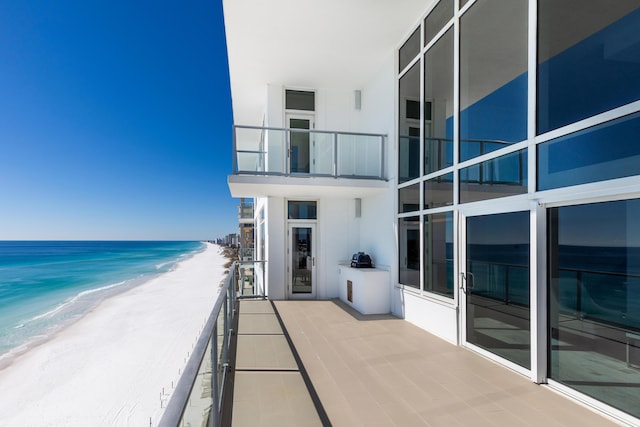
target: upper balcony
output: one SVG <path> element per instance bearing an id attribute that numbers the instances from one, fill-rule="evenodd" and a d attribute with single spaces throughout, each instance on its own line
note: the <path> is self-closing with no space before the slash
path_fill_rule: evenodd
<path id="1" fill-rule="evenodd" d="M 253 223 L 254 210 L 254 206 L 252 202 L 242 201 L 238 206 L 238 219 L 240 224 L 249 224 Z"/>
<path id="2" fill-rule="evenodd" d="M 386 135 L 302 129 L 258 127 L 250 126 L 234 126 L 233 175 L 229 176 L 229 186 L 233 197 L 288 196 L 308 196 L 328 194 L 360 197 L 373 192 L 377 192 L 388 187 L 385 168 Z"/>

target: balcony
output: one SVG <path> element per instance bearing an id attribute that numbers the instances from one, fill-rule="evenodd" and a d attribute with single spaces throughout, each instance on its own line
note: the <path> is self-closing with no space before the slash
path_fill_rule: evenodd
<path id="1" fill-rule="evenodd" d="M 538 426 L 542 420 L 552 425 L 584 425 L 615 426 L 615 422 L 571 400 L 562 398 L 550 389 L 461 347 L 446 342 L 401 319 L 388 315 L 362 315 L 339 301 L 270 301 L 239 294 L 238 271 L 234 265 L 219 295 L 210 318 L 193 352 L 160 423 L 161 427 L 200 425 L 243 427 L 259 425 L 358 426 L 376 425 L 483 426 L 509 425 Z"/>
<path id="2" fill-rule="evenodd" d="M 362 197 L 368 192 L 387 187 L 385 165 L 386 135 L 301 129 L 242 126 L 234 126 L 233 174 L 229 178 L 229 186 L 233 197 L 253 197 L 278 195 L 295 196 L 297 187 L 306 197 L 310 193 L 340 195 L 335 192 L 345 195 L 357 194 Z M 303 191 L 298 186 L 305 186 Z"/>
<path id="3" fill-rule="evenodd" d="M 253 203 L 241 202 L 238 206 L 238 218 L 240 223 L 253 223 L 254 208 Z"/>

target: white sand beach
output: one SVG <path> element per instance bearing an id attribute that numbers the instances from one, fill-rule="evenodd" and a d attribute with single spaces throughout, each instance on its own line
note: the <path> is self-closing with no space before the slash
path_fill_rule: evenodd
<path id="1" fill-rule="evenodd" d="M 211 310 L 223 276 L 225 259 L 217 246 L 209 244 L 207 249 L 182 262 L 173 270 L 128 291 L 105 300 L 82 319 L 62 331 L 50 340 L 19 357 L 12 365 L 0 371 L 0 426 L 143 426 L 156 425 L 161 417 L 161 394 L 165 406 L 184 366 L 187 358 Z"/>

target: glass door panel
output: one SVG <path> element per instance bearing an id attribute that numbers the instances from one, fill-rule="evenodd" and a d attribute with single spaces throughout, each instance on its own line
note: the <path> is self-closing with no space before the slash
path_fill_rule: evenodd
<path id="1" fill-rule="evenodd" d="M 530 243 L 529 212 L 520 212 L 470 217 L 466 218 L 466 270 L 464 277 L 463 290 L 465 294 L 466 325 L 466 342 L 482 348 L 518 365 L 531 369 L 529 279 Z"/>
<path id="2" fill-rule="evenodd" d="M 290 226 L 290 237 L 290 295 L 314 296 L 315 292 L 315 269 L 314 226 L 309 225 L 303 226 Z"/>
<path id="3" fill-rule="evenodd" d="M 310 144 L 311 136 L 310 132 L 304 131 L 303 132 L 292 130 L 290 133 L 290 173 L 310 173 Z M 311 118 L 289 117 L 288 122 L 289 128 L 294 129 L 302 129 L 307 130 L 311 129 L 312 122 Z"/>

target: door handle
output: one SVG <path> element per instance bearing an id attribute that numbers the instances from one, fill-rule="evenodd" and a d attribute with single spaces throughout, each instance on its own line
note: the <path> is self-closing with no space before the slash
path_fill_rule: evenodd
<path id="1" fill-rule="evenodd" d="M 312 257 L 312 266 L 316 267 L 315 266 L 315 257 Z"/>
<path id="2" fill-rule="evenodd" d="M 460 289 L 466 294 L 470 294 L 474 286 L 474 277 L 473 273 L 467 272 L 468 273 L 461 272 L 461 282 Z M 465 284 L 466 282 L 466 286 L 465 288 Z"/>

